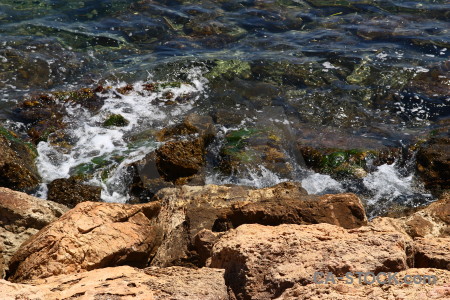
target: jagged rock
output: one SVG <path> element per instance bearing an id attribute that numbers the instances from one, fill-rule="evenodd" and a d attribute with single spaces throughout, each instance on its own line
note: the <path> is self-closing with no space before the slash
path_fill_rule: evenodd
<path id="1" fill-rule="evenodd" d="M 12 283 L 4 280 L 0 280 L 0 289 L 2 293 L 2 299 L 23 299 L 46 300 L 72 299 L 81 297 L 83 299 L 131 299 L 144 300 L 161 299 L 182 300 L 186 299 L 191 300 L 203 299 L 208 300 L 222 300 L 229 299 L 223 277 L 223 270 L 205 268 L 199 269 L 190 269 L 179 267 L 173 267 L 161 269 L 157 268 L 151 268 L 140 270 L 127 266 L 118 267 L 99 269 L 76 274 L 55 276 L 39 280 L 35 280 L 27 284 Z"/>
<path id="2" fill-rule="evenodd" d="M 418 268 L 434 268 L 445 269 L 450 270 L 450 238 L 434 238 L 430 239 L 422 238 L 418 238 L 414 240 L 415 256 L 415 262 L 414 266 Z"/>
<path id="3" fill-rule="evenodd" d="M 141 205 L 133 205 L 91 202 L 82 202 L 59 219 L 44 228 L 22 245 L 11 259 L 9 266 L 9 273 L 8 277 L 11 281 L 18 282 L 32 279 L 49 277 L 54 275 L 76 273 L 110 266 L 127 265 L 146 267 L 160 242 L 160 232 L 153 220 L 159 212 L 160 207 L 158 202 Z"/>
<path id="4" fill-rule="evenodd" d="M 7 187 L 16 190 L 22 190 L 20 191 L 30 190 L 37 187 L 40 179 L 34 160 L 37 155 L 36 151 L 34 147 L 17 138 L 13 132 L 7 130 L 0 126 L 0 186 Z"/>
<path id="5" fill-rule="evenodd" d="M 450 194 L 448 193 L 443 195 L 441 199 L 433 203 L 409 216 L 402 218 L 403 226 L 406 232 L 413 237 L 433 238 L 434 237 L 450 237 Z"/>
<path id="6" fill-rule="evenodd" d="M 297 283 L 303 285 L 313 283 L 313 272 L 331 272 L 337 276 L 343 276 L 347 272 L 396 272 L 404 270 L 412 265 L 412 241 L 396 231 L 386 231 L 369 226 L 349 230 L 329 224 L 264 226 L 255 224 L 247 224 L 230 231 L 220 238 L 213 248 L 210 267 L 219 268 L 225 268 L 225 283 L 231 288 L 238 299 L 272 299 L 279 296 Z"/>
<path id="7" fill-rule="evenodd" d="M 1 252 L 5 261 L 5 265 L 7 265 L 12 255 L 16 252 L 20 245 L 36 233 L 45 226 L 58 219 L 64 213 L 69 209 L 66 206 L 46 200 L 33 197 L 21 192 L 13 191 L 7 188 L 0 188 L 0 248 L 3 248 Z"/>
<path id="8" fill-rule="evenodd" d="M 192 113 L 187 116 L 183 121 L 183 122 L 174 126 L 166 128 L 157 133 L 157 135 L 160 141 L 167 141 L 181 136 L 196 135 L 202 138 L 205 144 L 208 145 L 216 135 L 216 132 L 212 118 L 209 116 L 204 116 Z"/>
<path id="9" fill-rule="evenodd" d="M 216 232 L 225 231 L 243 224 L 250 223 L 277 225 L 284 223 L 305 224 L 327 222 L 351 228 L 363 225 L 367 222 L 362 204 L 358 198 L 351 194 L 315 196 L 308 196 L 299 183 L 286 182 L 269 188 L 259 189 L 240 186 L 219 186 L 215 185 L 197 186 L 185 186 L 160 190 L 153 199 L 161 202 L 161 212 L 157 221 L 163 228 L 164 240 L 151 264 L 158 266 L 165 266 L 175 263 L 202 264 L 206 259 L 205 253 L 195 253 L 195 236 L 204 229 Z M 200 252 L 204 250 L 201 246 Z"/>
<path id="10" fill-rule="evenodd" d="M 425 187 L 433 191 L 437 194 L 440 194 L 443 190 L 450 189 L 450 138 L 446 137 L 442 137 L 440 138 L 433 138 L 425 145 L 420 148 L 417 154 L 417 170 L 425 184 Z"/>
<path id="11" fill-rule="evenodd" d="M 396 279 L 402 279 L 409 275 L 406 280 L 413 280 L 415 276 L 435 276 L 437 280 L 436 284 L 380 284 L 376 283 L 372 284 L 359 284 L 355 277 L 353 284 L 346 284 L 344 280 L 335 284 L 311 284 L 304 286 L 300 284 L 296 284 L 291 288 L 287 289 L 277 300 L 289 300 L 306 299 L 323 300 L 327 299 L 340 300 L 358 300 L 362 299 L 379 300 L 402 299 L 448 299 L 450 295 L 450 271 L 434 269 L 418 269 L 412 268 L 398 273 Z"/>
<path id="12" fill-rule="evenodd" d="M 48 184 L 48 193 L 47 198 L 48 200 L 63 204 L 71 208 L 82 202 L 87 201 L 97 202 L 101 201 L 101 187 L 92 186 L 84 184 L 82 184 L 71 178 L 67 179 L 61 178 L 62 179 L 57 179 Z"/>
<path id="13" fill-rule="evenodd" d="M 193 176 L 199 172 L 205 163 L 205 145 L 203 139 L 199 138 L 191 140 L 179 141 L 174 141 L 168 142 L 156 150 L 157 159 L 156 161 L 158 169 L 164 179 L 168 181 L 174 181 L 180 178 Z"/>
<path id="14" fill-rule="evenodd" d="M 333 194 L 320 196 L 315 195 L 303 196 L 301 198 L 293 197 L 265 199 L 258 202 L 245 204 L 239 203 L 233 204 L 228 212 L 217 220 L 215 224 L 217 228 L 235 228 L 243 224 L 257 223 L 263 225 L 298 224 L 310 224 L 327 223 L 337 225 L 346 228 L 356 228 L 367 224 L 367 220 L 363 206 L 359 198 L 353 194 Z"/>

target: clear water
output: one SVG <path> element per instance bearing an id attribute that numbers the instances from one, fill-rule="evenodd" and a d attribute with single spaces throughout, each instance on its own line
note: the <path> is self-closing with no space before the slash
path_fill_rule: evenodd
<path id="1" fill-rule="evenodd" d="M 428 1 L 329 1 L 325 0 L 231 1 L 117 1 L 1 0 L 0 5 L 0 120 L 5 126 L 23 129 L 23 124 L 12 122 L 14 105 L 30 94 L 59 90 L 69 90 L 101 84 L 119 87 L 127 83 L 132 84 L 136 90 L 125 96 L 110 95 L 99 112 L 93 114 L 78 107 L 68 108 L 69 135 L 72 142 L 71 149 L 62 149 L 45 142 L 38 144 L 39 157 L 37 163 L 44 182 L 40 195 L 45 198 L 45 184 L 54 179 L 70 177 L 76 168 L 95 159 L 112 159 L 117 156 L 126 157 L 110 166 L 106 177 L 99 172 L 89 182 L 103 187 L 102 199 L 123 202 L 128 199 L 126 165 L 140 158 L 160 145 L 152 137 L 142 144 L 132 143 L 130 137 L 149 131 L 155 131 L 177 122 L 189 113 L 212 114 L 224 109 L 241 118 L 232 124 L 217 124 L 218 136 L 216 147 L 220 147 L 227 132 L 244 128 L 272 128 L 283 140 L 282 149 L 289 159 L 290 170 L 281 174 L 260 165 L 253 165 L 245 172 L 229 175 L 218 172 L 213 160 L 209 161 L 207 183 L 231 183 L 264 187 L 288 180 L 300 181 L 310 193 L 356 192 L 365 198 L 368 206 L 373 210 L 387 202 L 397 202 L 411 207 L 431 200 L 429 193 L 423 189 L 412 168 L 400 170 L 396 165 L 381 165 L 357 184 L 339 182 L 324 174 L 318 174 L 305 168 L 294 145 L 297 141 L 328 146 L 363 148 L 367 147 L 408 145 L 427 135 L 430 130 L 441 128 L 450 117 L 450 2 L 446 0 Z M 156 105 L 151 102 L 158 94 L 141 96 L 140 84 L 147 81 L 171 82 L 183 81 L 181 88 L 166 88 L 175 95 L 191 94 L 189 102 L 178 105 Z M 102 120 L 111 113 L 120 113 L 131 122 L 126 127 L 105 128 L 101 126 Z"/>

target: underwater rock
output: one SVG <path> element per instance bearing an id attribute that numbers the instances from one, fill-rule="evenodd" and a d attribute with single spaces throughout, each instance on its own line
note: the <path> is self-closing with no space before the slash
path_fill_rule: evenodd
<path id="1" fill-rule="evenodd" d="M 76 91 L 62 92 L 56 92 L 49 94 L 44 94 L 32 96 L 19 103 L 14 111 L 15 117 L 27 125 L 28 130 L 28 134 L 36 145 L 40 141 L 46 141 L 51 133 L 62 129 L 67 126 L 63 119 L 67 112 L 65 105 L 79 105 L 93 112 L 101 108 L 103 105 L 105 98 L 98 95 L 106 91 L 105 87 L 99 86 L 94 89 L 85 88 Z"/>
<path id="2" fill-rule="evenodd" d="M 141 205 L 134 205 L 88 202 L 82 202 L 59 219 L 44 228 L 22 245 L 10 260 L 8 280 L 18 282 L 64 274 L 78 273 L 95 269 L 120 265 L 127 265 L 139 267 L 146 267 L 161 241 L 160 231 L 153 221 L 159 212 L 160 207 L 158 202 Z"/>
<path id="3" fill-rule="evenodd" d="M 70 208 L 74 207 L 78 204 L 85 201 L 100 202 L 101 200 L 101 187 L 91 186 L 92 185 L 83 184 L 75 179 L 73 178 L 66 179 L 62 177 L 61 179 L 57 179 L 48 184 L 48 191 L 47 198 L 48 200 L 63 204 Z"/>
<path id="4" fill-rule="evenodd" d="M 416 160 L 417 162 L 416 168 L 418 173 L 425 184 L 425 187 L 438 195 L 444 191 L 450 189 L 450 137 L 435 137 L 437 138 L 432 138 L 425 144 L 421 146 L 417 154 Z"/>
<path id="5" fill-rule="evenodd" d="M 0 186 L 7 187 L 16 190 L 25 191 L 29 191 L 37 187 L 37 186 L 40 181 L 40 177 L 35 164 L 35 159 L 37 155 L 37 151 L 33 145 L 22 140 L 13 132 L 6 129 L 0 126 Z"/>

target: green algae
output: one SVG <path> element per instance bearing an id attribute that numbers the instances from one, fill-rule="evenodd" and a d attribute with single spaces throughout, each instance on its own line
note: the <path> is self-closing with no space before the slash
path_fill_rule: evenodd
<path id="1" fill-rule="evenodd" d="M 127 126 L 129 123 L 129 121 L 119 114 L 112 114 L 103 122 L 103 126 L 108 127 L 112 126 L 123 127 Z"/>

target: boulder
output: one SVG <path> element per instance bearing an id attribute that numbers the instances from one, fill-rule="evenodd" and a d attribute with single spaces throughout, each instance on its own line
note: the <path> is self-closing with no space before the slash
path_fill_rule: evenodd
<path id="1" fill-rule="evenodd" d="M 7 187 L 16 190 L 26 191 L 36 188 L 40 180 L 40 178 L 34 160 L 37 155 L 35 148 L 16 137 L 14 133 L 7 130 L 0 126 L 0 186 Z"/>
<path id="2" fill-rule="evenodd" d="M 415 262 L 414 266 L 418 268 L 434 268 L 445 269 L 450 271 L 450 237 L 448 238 L 433 238 L 429 239 L 425 238 L 418 238 L 414 240 L 415 258 Z"/>
<path id="3" fill-rule="evenodd" d="M 69 209 L 63 205 L 50 201 L 33 197 L 24 193 L 11 190 L 7 188 L 0 188 L 0 249 L 3 248 L 1 252 L 6 266 L 10 259 L 10 257 L 14 254 L 21 244 L 36 233 L 45 226 L 58 219 L 64 213 Z"/>
<path id="4" fill-rule="evenodd" d="M 78 182 L 74 179 L 68 178 L 70 179 L 60 178 L 62 179 L 57 179 L 48 184 L 48 190 L 47 199 L 55 202 L 63 204 L 71 208 L 75 207 L 78 204 L 85 201 L 90 201 L 97 202 L 101 201 L 101 187 L 92 186 L 84 184 Z"/>
<path id="5" fill-rule="evenodd" d="M 348 230 L 331 224 L 263 226 L 256 224 L 246 224 L 228 232 L 217 241 L 213 248 L 209 267 L 225 269 L 225 281 L 238 299 L 274 299 L 296 284 L 304 285 L 313 283 L 313 276 L 315 272 L 330 272 L 337 276 L 342 276 L 349 272 L 398 272 L 406 269 L 412 265 L 412 257 L 413 253 L 412 242 L 408 237 L 395 231 L 387 231 L 369 226 Z"/>
<path id="6" fill-rule="evenodd" d="M 81 297 L 83 299 L 134 299 L 138 300 L 167 299 L 176 300 L 189 299 L 222 300 L 229 299 L 223 277 L 223 270 L 203 268 L 197 270 L 178 267 L 172 267 L 163 269 L 151 268 L 140 270 L 127 266 L 99 269 L 76 274 L 55 276 L 39 280 L 35 280 L 30 284 L 13 283 L 0 279 L 0 287 L 3 299 L 27 299 L 42 300 L 73 299 Z"/>
<path id="7" fill-rule="evenodd" d="M 21 246 L 11 259 L 9 266 L 9 281 L 18 282 L 39 278 L 44 278 L 61 274 L 75 273 L 112 266 L 126 265 L 146 267 L 160 242 L 160 231 L 154 223 L 154 219 L 159 211 L 160 207 L 158 202 L 141 205 L 134 205 L 88 202 L 82 202 L 65 214 L 61 218 L 45 227 Z"/>
<path id="8" fill-rule="evenodd" d="M 311 284 L 304 286 L 300 284 L 296 284 L 291 288 L 287 289 L 277 300 L 289 300 L 306 299 L 323 300 L 327 299 L 340 300 L 355 300 L 364 299 L 379 300 L 402 299 L 448 299 L 450 295 L 450 271 L 434 269 L 412 269 L 399 272 L 395 277 L 399 279 L 407 276 L 408 280 L 415 278 L 412 276 L 435 276 L 437 280 L 436 284 L 359 284 L 356 278 L 352 284 L 347 284 L 343 282 L 338 282 L 335 284 Z"/>
<path id="9" fill-rule="evenodd" d="M 158 223 L 162 226 L 164 234 L 164 240 L 151 264 L 158 266 L 165 266 L 175 263 L 201 264 L 205 259 L 203 247 L 195 248 L 195 237 L 200 231 L 205 229 L 215 232 L 222 232 L 246 223 L 255 223 L 271 225 L 278 225 L 283 223 L 306 224 L 326 222 L 351 228 L 363 225 L 367 222 L 362 204 L 358 198 L 351 194 L 315 196 L 309 196 L 299 183 L 285 182 L 269 188 L 257 189 L 241 186 L 219 186 L 215 185 L 197 186 L 184 186 L 173 188 L 161 189 L 153 199 L 161 202 L 161 212 L 158 217 Z"/>
<path id="10" fill-rule="evenodd" d="M 442 196 L 440 200 L 436 201 L 412 214 L 406 217 L 402 218 L 403 226 L 406 232 L 413 237 L 431 238 L 434 237 L 450 237 L 450 194 L 448 193 Z"/>
<path id="11" fill-rule="evenodd" d="M 443 190 L 450 189 L 450 137 L 436 137 L 438 138 L 433 138 L 419 149 L 416 158 L 417 164 L 416 166 L 418 173 L 424 182 L 426 188 L 431 190 L 436 194 L 441 194 Z"/>

